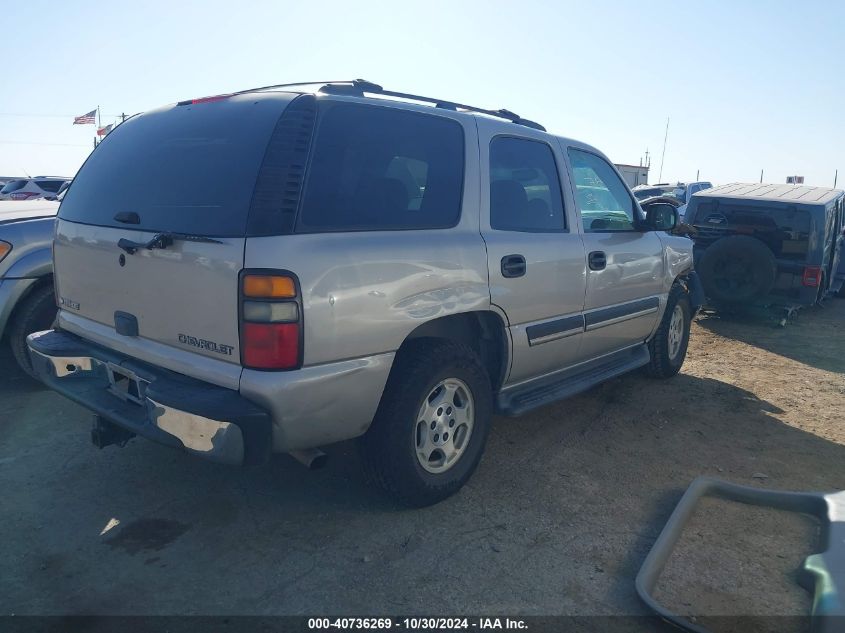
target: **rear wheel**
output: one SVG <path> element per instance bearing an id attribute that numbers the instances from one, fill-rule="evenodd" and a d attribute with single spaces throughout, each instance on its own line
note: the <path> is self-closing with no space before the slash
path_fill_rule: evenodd
<path id="1" fill-rule="evenodd" d="M 677 374 L 684 362 L 689 342 L 692 312 L 688 295 L 685 289 L 679 285 L 675 285 L 670 292 L 664 314 L 659 328 L 649 343 L 649 350 L 651 359 L 646 371 L 653 377 L 662 378 L 668 378 Z"/>
<path id="2" fill-rule="evenodd" d="M 403 504 L 419 507 L 436 503 L 457 492 L 472 475 L 481 457 L 490 427 L 492 415 L 492 396 L 489 378 L 480 360 L 473 350 L 462 344 L 422 339 L 411 343 L 398 355 L 371 427 L 359 442 L 364 464 L 370 479 Z"/>
<path id="3" fill-rule="evenodd" d="M 32 291 L 16 308 L 9 331 L 9 342 L 14 356 L 21 369 L 31 377 L 36 378 L 30 360 L 26 343 L 26 338 L 30 333 L 45 330 L 50 328 L 55 318 L 57 310 L 52 285 L 46 285 Z"/>

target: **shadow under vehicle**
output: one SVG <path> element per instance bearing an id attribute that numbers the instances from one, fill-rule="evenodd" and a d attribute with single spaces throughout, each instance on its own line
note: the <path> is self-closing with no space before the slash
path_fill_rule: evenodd
<path id="1" fill-rule="evenodd" d="M 768 306 L 807 306 L 820 302 L 833 287 L 838 250 L 842 248 L 841 236 L 845 212 L 845 192 L 835 189 L 787 185 L 735 183 L 706 190 L 691 196 L 686 221 L 695 228 L 694 253 L 695 265 L 710 303 L 717 308 Z"/>

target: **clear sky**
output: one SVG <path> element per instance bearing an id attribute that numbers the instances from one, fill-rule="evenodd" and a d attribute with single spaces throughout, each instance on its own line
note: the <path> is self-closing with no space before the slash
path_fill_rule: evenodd
<path id="1" fill-rule="evenodd" d="M 618 162 L 637 164 L 648 148 L 653 158 L 651 182 L 657 182 L 667 116 L 671 118 L 662 180 L 708 179 L 716 183 L 760 180 L 782 183 L 789 174 L 805 175 L 807 184 L 832 186 L 835 169 L 845 170 L 845 3 L 838 0 L 666 2 L 583 1 L 578 2 L 393 0 L 384 2 L 325 0 L 310 1 L 186 0 L 121 2 L 29 0 L 7 4 L 1 15 L 0 57 L 6 75 L 0 94 L 0 175 L 73 175 L 91 150 L 95 127 L 72 125 L 72 118 L 100 106 L 105 125 L 121 112 L 132 113 L 183 99 L 274 83 L 362 77 L 391 88 L 493 108 L 504 107 L 544 124 L 550 131 L 592 143 Z"/>

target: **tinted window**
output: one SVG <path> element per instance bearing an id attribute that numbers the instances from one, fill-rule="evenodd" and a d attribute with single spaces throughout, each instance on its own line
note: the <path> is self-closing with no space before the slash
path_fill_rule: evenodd
<path id="1" fill-rule="evenodd" d="M 592 153 L 570 148 L 569 153 L 576 188 L 578 205 L 581 213 L 584 230 L 588 232 L 613 231 L 635 231 L 636 208 L 626 186 L 613 169 L 605 160 Z"/>
<path id="2" fill-rule="evenodd" d="M 566 229 L 559 177 L 553 153 L 549 146 L 541 142 L 509 137 L 496 137 L 490 144 L 490 223 L 492 228 L 500 230 L 525 231 L 558 231 Z"/>
<path id="3" fill-rule="evenodd" d="M 6 194 L 11 193 L 20 189 L 26 186 L 29 181 L 24 179 L 22 180 L 13 180 L 6 183 L 0 191 L 0 193 Z"/>
<path id="4" fill-rule="evenodd" d="M 36 182 L 37 186 L 43 190 L 49 192 L 54 193 L 58 192 L 61 187 L 65 182 L 61 180 L 40 180 Z"/>
<path id="5" fill-rule="evenodd" d="M 463 177 L 464 151 L 463 130 L 459 123 L 450 119 L 389 108 L 343 104 L 330 106 L 322 115 L 314 143 L 302 207 L 297 224 L 298 231 L 382 230 L 444 228 L 456 224 L 460 214 Z"/>
<path id="6" fill-rule="evenodd" d="M 275 94 L 271 97 L 239 97 L 213 102 L 164 108 L 129 119 L 108 134 L 79 171 L 62 204 L 59 217 L 66 220 L 105 226 L 217 236 L 243 236 L 258 172 L 272 132 L 290 97 Z M 117 212 L 137 212 L 142 224 L 126 226 L 113 220 Z"/>

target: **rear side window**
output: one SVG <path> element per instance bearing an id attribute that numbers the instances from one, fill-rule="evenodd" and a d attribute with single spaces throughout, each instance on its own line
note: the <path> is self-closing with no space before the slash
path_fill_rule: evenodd
<path id="1" fill-rule="evenodd" d="M 315 232 L 353 230 L 389 230 L 445 228 L 456 225 L 460 215 L 463 183 L 464 151 L 464 134 L 460 124 L 448 118 L 382 107 L 341 104 L 328 107 L 322 115 L 314 143 L 297 228 L 298 232 Z"/>
<path id="2" fill-rule="evenodd" d="M 222 237 L 244 235 L 257 176 L 271 136 L 291 96 L 281 95 L 260 98 L 251 95 L 203 103 L 172 106 L 131 118 L 108 134 L 81 169 L 64 199 L 59 217 L 66 220 L 95 225 Z M 113 219 L 118 212 L 136 212 L 141 220 L 140 224 L 124 224 Z"/>
<path id="3" fill-rule="evenodd" d="M 529 232 L 563 231 L 565 226 L 561 188 L 553 152 L 547 144 L 537 141 L 511 137 L 497 137 L 492 140 L 490 146 L 490 223 L 492 229 Z"/>
<path id="4" fill-rule="evenodd" d="M 22 180 L 13 180 L 8 182 L 0 189 L 0 193 L 5 194 L 11 193 L 19 190 L 26 186 L 29 181 L 24 179 Z"/>

